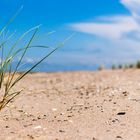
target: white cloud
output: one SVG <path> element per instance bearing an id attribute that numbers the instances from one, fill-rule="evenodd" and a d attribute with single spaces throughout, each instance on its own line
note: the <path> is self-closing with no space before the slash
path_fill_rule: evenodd
<path id="1" fill-rule="evenodd" d="M 128 16 L 124 15 L 109 16 L 101 17 L 97 17 L 97 18 L 96 22 L 86 22 L 69 24 L 69 27 L 77 31 L 89 34 L 92 34 L 96 36 L 108 39 L 125 39 L 130 38 L 138 41 L 140 38 L 140 22 L 139 24 L 140 18 L 140 0 L 122 0 L 120 1 L 126 8 L 130 9 L 129 10 L 132 14 Z"/>
<path id="2" fill-rule="evenodd" d="M 23 59 L 25 60 L 24 61 L 27 63 L 35 63 L 37 61 L 32 58 L 28 57 L 27 57 Z"/>
<path id="3" fill-rule="evenodd" d="M 83 23 L 75 23 L 70 25 L 71 28 L 78 31 L 85 33 L 96 35 L 98 36 L 107 38 L 112 39 L 118 39 L 122 38 L 123 35 L 128 33 L 131 32 L 136 31 L 140 31 L 140 27 L 138 23 L 130 16 L 117 16 L 113 17 L 102 17 L 102 23 L 100 22 L 101 23 L 96 22 L 90 23 L 89 22 Z"/>
<path id="4" fill-rule="evenodd" d="M 132 14 L 134 17 L 139 18 L 140 18 L 140 0 L 121 0 L 121 2 L 127 9 L 128 7 L 128 9 Z"/>

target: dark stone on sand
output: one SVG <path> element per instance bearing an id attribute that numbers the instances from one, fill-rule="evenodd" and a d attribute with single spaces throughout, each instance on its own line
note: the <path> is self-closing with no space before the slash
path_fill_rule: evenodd
<path id="1" fill-rule="evenodd" d="M 125 115 L 127 113 L 123 112 L 119 112 L 119 113 L 116 114 L 118 115 Z"/>

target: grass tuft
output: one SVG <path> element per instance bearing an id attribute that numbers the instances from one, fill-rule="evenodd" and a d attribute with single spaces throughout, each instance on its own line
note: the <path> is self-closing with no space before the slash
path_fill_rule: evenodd
<path id="1" fill-rule="evenodd" d="M 21 35 L 15 43 L 11 47 L 7 53 L 6 51 L 6 56 L 4 50 L 6 46 L 6 45 L 12 37 L 14 35 L 12 34 L 5 40 L 0 42 L 0 50 L 1 54 L 0 59 L 0 111 L 4 108 L 14 99 L 22 92 L 22 90 L 18 91 L 14 91 L 14 88 L 16 84 L 20 81 L 36 67 L 43 61 L 47 58 L 57 50 L 65 44 L 65 42 L 69 40 L 73 35 L 67 38 L 55 48 L 54 48 L 47 46 L 41 46 L 43 45 L 37 46 L 33 46 L 32 44 L 39 30 L 40 26 L 40 25 L 30 29 Z M 29 68 L 29 69 L 22 73 L 18 73 L 18 70 L 22 65 L 23 60 L 29 48 L 43 48 L 47 49 L 48 48 L 52 50 L 35 64 Z M 3 35 L 7 28 L 13 21 L 20 11 L 21 11 L 23 7 L 21 7 L 18 11 L 8 22 L 0 31 L 0 37 L 3 36 Z M 18 48 L 18 43 L 24 39 L 29 33 L 33 33 L 32 34 L 27 43 L 23 48 Z M 13 71 L 13 67 L 12 63 L 16 58 L 17 55 L 20 55 L 20 58 Z M 53 33 L 54 32 L 51 32 L 46 35 L 49 35 Z"/>

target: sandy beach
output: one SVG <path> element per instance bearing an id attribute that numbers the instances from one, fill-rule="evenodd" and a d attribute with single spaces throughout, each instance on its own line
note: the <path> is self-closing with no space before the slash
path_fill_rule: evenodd
<path id="1" fill-rule="evenodd" d="M 132 70 L 116 70 L 112 71 L 110 70 L 95 72 L 69 72 L 47 73 L 34 73 L 30 74 L 25 78 L 17 85 L 15 90 L 24 89 L 21 95 L 19 96 L 3 110 L 0 113 L 0 140 L 71 140 L 140 140 L 140 70 L 130 69 Z"/>

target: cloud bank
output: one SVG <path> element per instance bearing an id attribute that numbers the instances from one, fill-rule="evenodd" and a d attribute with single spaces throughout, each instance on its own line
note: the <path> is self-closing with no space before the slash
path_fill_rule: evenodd
<path id="1" fill-rule="evenodd" d="M 137 41 L 140 39 L 140 1 L 138 0 L 121 0 L 120 3 L 122 4 L 130 11 L 131 15 L 128 16 L 124 15 L 108 16 L 102 17 L 98 17 L 96 22 L 90 22 L 74 23 L 69 25 L 72 29 L 77 31 L 85 33 L 94 35 L 100 37 L 108 39 L 117 39 L 115 40 L 124 39 L 133 39 Z"/>

